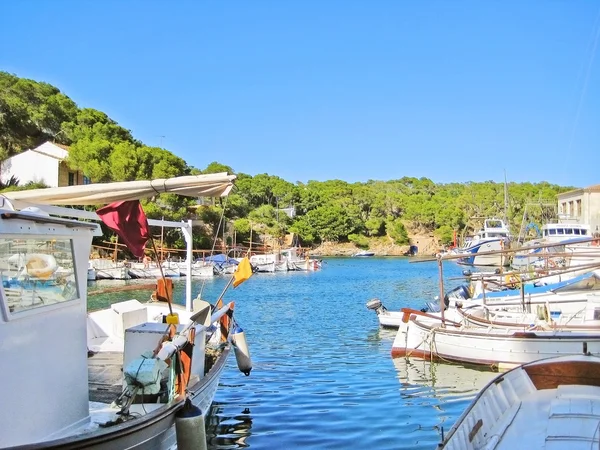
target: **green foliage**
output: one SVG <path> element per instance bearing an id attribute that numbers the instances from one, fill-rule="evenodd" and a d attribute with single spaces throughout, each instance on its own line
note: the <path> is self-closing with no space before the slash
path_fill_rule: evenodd
<path id="1" fill-rule="evenodd" d="M 448 245 L 453 243 L 453 236 L 454 238 L 453 230 L 450 226 L 446 225 L 443 225 L 435 231 L 435 235 L 442 245 Z"/>
<path id="2" fill-rule="evenodd" d="M 3 182 L 0 178 L 0 190 L 5 190 L 5 189 L 17 187 L 19 185 L 19 181 L 17 177 L 13 175 L 5 182 Z"/>
<path id="3" fill-rule="evenodd" d="M 369 247 L 369 240 L 365 236 L 357 234 L 351 234 L 347 237 L 349 241 L 354 243 L 357 247 L 364 249 L 368 249 Z"/>
<path id="4" fill-rule="evenodd" d="M 405 177 L 388 181 L 369 180 L 365 183 L 350 183 L 340 180 L 298 182 L 294 184 L 270 174 L 250 175 L 238 172 L 235 187 L 229 197 L 212 206 L 193 207 L 196 200 L 174 195 L 162 195 L 143 203 L 148 217 L 180 221 L 196 216 L 206 224 L 200 233 L 194 232 L 195 244 L 207 249 L 224 229 L 218 223 L 233 222 L 238 242 L 249 241 L 251 230 L 278 238 L 287 233 L 296 233 L 305 246 L 327 241 L 342 242 L 351 241 L 362 247 L 368 246 L 368 240 L 388 237 L 401 246 L 409 243 L 406 225 L 424 232 L 433 232 L 445 244 L 451 242 L 454 229 L 460 236 L 479 228 L 484 217 L 507 217 L 514 234 L 518 233 L 526 209 L 527 220 L 540 226 L 553 218 L 554 208 L 547 208 L 548 201 L 556 206 L 556 194 L 572 189 L 545 183 L 509 183 L 506 202 L 504 183 L 484 182 L 437 184 L 426 178 Z M 91 108 L 79 109 L 75 103 L 54 86 L 0 72 L 0 161 L 49 140 L 70 146 L 68 162 L 72 168 L 81 170 L 94 182 L 152 179 L 204 173 L 235 172 L 233 168 L 214 160 L 204 169 L 190 167 L 184 160 L 163 148 L 145 146 L 134 138 L 130 132 L 102 112 Z M 165 244 L 173 247 L 183 245 L 182 236 L 176 229 L 164 233 Z M 20 186 L 13 180 L 6 180 L 0 189 L 19 189 L 36 187 L 31 184 Z M 296 215 L 292 220 L 280 209 L 294 207 Z M 540 207 L 529 207 L 536 202 Z"/>
<path id="5" fill-rule="evenodd" d="M 386 222 L 386 229 L 388 236 L 393 239 L 394 243 L 398 245 L 405 245 L 410 243 L 409 239 L 408 234 L 404 225 L 400 219 L 394 219 Z"/>
<path id="6" fill-rule="evenodd" d="M 369 236 L 378 237 L 376 236 L 381 236 L 385 234 L 385 220 L 380 217 L 373 217 L 368 219 L 365 223 L 365 227 Z"/>
<path id="7" fill-rule="evenodd" d="M 239 174 L 236 183 L 238 193 L 246 199 L 251 208 L 256 208 L 265 204 L 270 205 L 276 208 L 283 208 L 293 204 L 298 199 L 298 192 L 297 187 L 279 177 L 266 174 L 260 174 L 253 177 L 243 174 Z"/>
<path id="8" fill-rule="evenodd" d="M 61 133 L 62 124 L 75 118 L 77 110 L 75 103 L 63 94 L 55 87 L 48 84 L 22 78 L 0 71 L 0 152 L 4 158 L 9 157 L 25 149 L 32 148 L 37 146 L 48 140 L 54 139 L 59 143 L 68 143 L 68 137 Z"/>
<path id="9" fill-rule="evenodd" d="M 225 172 L 229 174 L 233 174 L 235 173 L 231 167 L 217 162 L 211 162 L 207 167 L 207 168 L 202 171 L 203 174 L 207 174 L 220 173 Z"/>
<path id="10" fill-rule="evenodd" d="M 297 229 L 300 236 L 304 241 L 319 242 L 327 241 L 336 242 L 346 242 L 348 235 L 362 231 L 362 225 L 357 213 L 356 208 L 344 208 L 337 204 L 328 204 L 309 211 L 305 216 L 305 222 L 302 227 Z"/>

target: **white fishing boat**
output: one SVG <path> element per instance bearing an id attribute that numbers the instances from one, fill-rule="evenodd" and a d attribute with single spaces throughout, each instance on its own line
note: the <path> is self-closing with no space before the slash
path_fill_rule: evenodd
<path id="1" fill-rule="evenodd" d="M 520 366 L 493 379 L 477 396 L 438 446 L 439 450 L 460 450 L 567 449 L 591 449 L 600 447 L 600 359 L 594 356 L 578 354 L 540 360 Z"/>
<path id="2" fill-rule="evenodd" d="M 511 234 L 509 229 L 502 219 L 491 218 L 485 220 L 482 228 L 471 239 L 467 240 L 463 246 L 457 249 L 456 253 L 461 256 L 457 263 L 462 264 L 480 266 L 504 266 L 509 264 L 509 259 L 502 253 L 491 253 L 494 252 L 500 252 L 509 246 L 511 239 Z"/>
<path id="3" fill-rule="evenodd" d="M 253 267 L 255 267 L 257 272 L 272 273 L 276 272 L 289 271 L 287 260 L 277 253 L 269 253 L 267 254 L 255 254 L 250 257 L 250 261 Z"/>
<path id="4" fill-rule="evenodd" d="M 456 312 L 459 318 L 465 326 L 472 326 L 486 328 L 517 328 L 525 331 L 538 330 L 558 330 L 563 329 L 574 330 L 579 329 L 600 331 L 600 297 L 591 297 L 585 308 L 575 314 L 566 314 L 560 310 L 553 310 L 550 304 L 543 306 L 539 305 L 533 313 L 507 311 L 496 309 L 491 309 L 481 305 L 463 308 L 456 306 Z"/>
<path id="5" fill-rule="evenodd" d="M 58 244 L 46 254 L 70 263 L 71 272 L 59 282 L 43 278 L 41 273 L 16 274 L 0 266 L 0 359 L 14 362 L 0 372 L 0 395 L 6 407 L 0 414 L 0 447 L 36 449 L 172 449 L 187 450 L 205 446 L 203 421 L 213 397 L 228 354 L 234 348 L 240 369 L 248 374 L 251 368 L 242 330 L 234 328 L 233 304 L 222 304 L 221 296 L 215 308 L 203 301 L 192 302 L 190 276 L 186 285 L 186 309 L 180 311 L 170 303 L 143 304 L 134 300 L 113 305 L 104 311 L 87 313 L 87 272 L 92 236 L 101 234 L 99 225 L 88 221 L 65 219 L 58 216 L 99 220 L 93 212 L 48 206 L 54 204 L 87 204 L 131 200 L 152 196 L 159 192 L 173 192 L 191 196 L 227 195 L 235 177 L 223 173 L 145 182 L 117 183 L 14 192 L 0 195 L 0 242 L 0 262 L 12 256 L 11 249 L 18 246 L 30 255 L 50 241 Z M 191 223 L 157 222 L 161 225 L 180 227 L 188 244 L 188 271 L 191 271 Z M 247 271 L 232 278 L 234 286 L 250 276 Z"/>
<path id="6" fill-rule="evenodd" d="M 95 270 L 95 280 L 126 280 L 131 279 L 129 268 L 122 263 L 116 263 L 112 260 L 103 258 L 89 259 L 89 267 Z"/>
<path id="7" fill-rule="evenodd" d="M 321 260 L 310 256 L 308 249 L 303 249 L 299 247 L 291 247 L 286 249 L 282 249 L 280 253 L 288 263 L 289 270 L 312 271 L 316 271 L 322 267 L 322 262 Z"/>
<path id="8" fill-rule="evenodd" d="M 464 327 L 451 308 L 447 312 L 450 318 L 445 315 L 443 320 L 440 313 L 426 313 L 409 309 L 403 309 L 405 316 L 401 323 L 393 343 L 391 352 L 393 357 L 407 356 L 435 360 L 485 365 L 500 370 L 505 370 L 514 366 L 549 357 L 584 352 L 599 355 L 600 351 L 600 332 L 585 330 L 544 330 L 526 331 L 509 328 L 498 328 Z"/>

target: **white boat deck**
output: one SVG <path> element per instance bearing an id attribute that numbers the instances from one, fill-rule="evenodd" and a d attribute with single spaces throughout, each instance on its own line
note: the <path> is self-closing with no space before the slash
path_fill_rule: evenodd
<path id="1" fill-rule="evenodd" d="M 600 388 L 596 387 L 573 385 L 560 386 L 556 389 L 547 389 L 534 392 L 522 398 L 511 411 L 503 421 L 497 425 L 491 433 L 491 440 L 495 440 L 494 435 L 498 436 L 499 441 L 497 446 L 489 445 L 484 448 L 503 450 L 513 450 L 519 448 L 531 450 L 539 449 L 550 450 L 568 449 L 573 450 L 588 450 L 592 448 L 598 448 L 600 436 Z"/>
<path id="2" fill-rule="evenodd" d="M 123 385 L 123 375 L 122 371 L 123 361 L 123 353 L 117 352 L 99 352 L 88 358 L 88 369 L 90 402 L 100 402 L 110 405 L 121 393 Z"/>

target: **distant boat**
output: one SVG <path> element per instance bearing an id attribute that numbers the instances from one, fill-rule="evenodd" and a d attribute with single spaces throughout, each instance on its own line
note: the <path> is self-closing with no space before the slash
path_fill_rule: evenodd
<path id="1" fill-rule="evenodd" d="M 352 256 L 355 257 L 371 257 L 375 255 L 375 254 L 376 253 L 364 250 L 353 254 Z"/>
<path id="2" fill-rule="evenodd" d="M 493 218 L 485 220 L 483 228 L 471 239 L 465 242 L 463 246 L 457 250 L 458 254 L 464 256 L 456 261 L 460 264 L 487 266 L 501 266 L 508 265 L 509 261 L 502 253 L 491 253 L 500 251 L 508 247 L 511 240 L 511 235 L 507 225 L 500 219 Z"/>

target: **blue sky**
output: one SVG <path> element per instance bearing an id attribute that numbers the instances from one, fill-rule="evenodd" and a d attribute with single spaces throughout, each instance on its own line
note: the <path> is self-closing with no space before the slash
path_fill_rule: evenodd
<path id="1" fill-rule="evenodd" d="M 582 187 L 600 183 L 600 2 L 594 0 L 400 1 L 176 1 L 3 1 L 0 16 L 0 70 L 56 85 L 80 106 L 102 110 L 148 145 L 162 145 L 201 170 L 214 160 L 229 165 L 237 172 L 276 175 L 291 182 L 340 179 L 348 182 L 397 179 L 404 176 L 427 177 L 438 183 L 495 180 L 529 181 Z"/>

